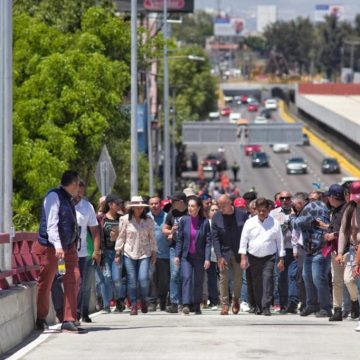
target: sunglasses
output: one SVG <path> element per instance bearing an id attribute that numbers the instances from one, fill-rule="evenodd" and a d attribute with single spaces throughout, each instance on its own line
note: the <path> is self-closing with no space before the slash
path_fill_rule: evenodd
<path id="1" fill-rule="evenodd" d="M 280 199 L 279 197 L 280 201 L 289 200 L 292 198 L 290 197 L 280 197 Z"/>

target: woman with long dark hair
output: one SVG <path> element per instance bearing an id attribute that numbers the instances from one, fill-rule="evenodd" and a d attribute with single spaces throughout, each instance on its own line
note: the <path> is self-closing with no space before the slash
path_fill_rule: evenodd
<path id="1" fill-rule="evenodd" d="M 181 268 L 183 280 L 182 290 L 183 304 L 183 313 L 187 315 L 190 311 L 190 305 L 193 301 L 195 314 L 201 314 L 200 305 L 202 300 L 204 271 L 210 267 L 211 240 L 211 236 L 209 220 L 204 217 L 201 198 L 194 196 L 188 198 L 188 215 L 183 216 L 180 221 L 177 234 L 176 251 L 175 263 L 179 266 L 181 258 Z"/>
<path id="2" fill-rule="evenodd" d="M 131 304 L 131 310 L 130 315 L 137 315 L 137 294 L 138 284 L 140 285 L 141 299 L 141 311 L 146 314 L 148 310 L 146 299 L 148 295 L 150 281 L 149 278 L 149 272 L 150 260 L 155 265 L 156 259 L 157 245 L 155 235 L 154 221 L 147 215 L 145 210 L 149 205 L 145 203 L 141 196 L 133 196 L 131 200 L 128 204 L 129 210 L 128 214 L 124 216 L 120 219 L 119 230 L 119 234 L 115 246 L 116 256 L 115 261 L 120 263 L 123 255 L 124 263 L 127 274 L 127 282 Z"/>

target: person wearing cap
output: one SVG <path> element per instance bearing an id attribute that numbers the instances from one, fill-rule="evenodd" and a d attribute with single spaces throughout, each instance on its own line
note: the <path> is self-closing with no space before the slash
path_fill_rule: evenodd
<path id="1" fill-rule="evenodd" d="M 202 209 L 202 202 L 199 197 L 193 196 L 188 199 L 188 215 L 184 215 L 179 222 L 177 233 L 176 248 L 176 256 L 174 260 L 175 264 L 180 267 L 180 260 L 183 282 L 182 286 L 183 314 L 188 315 L 190 312 L 190 304 L 194 305 L 195 314 L 201 314 L 200 305 L 202 298 L 202 294 L 204 278 L 204 270 L 207 270 L 210 266 L 211 238 L 209 221 L 204 216 Z"/>
<path id="2" fill-rule="evenodd" d="M 146 299 L 148 295 L 150 282 L 149 277 L 150 260 L 154 265 L 156 261 L 157 245 L 155 235 L 154 221 L 146 213 L 144 209 L 150 207 L 145 202 L 141 196 L 133 196 L 128 204 L 128 213 L 120 218 L 119 229 L 119 234 L 116 240 L 115 247 L 116 254 L 115 259 L 116 263 L 124 262 L 127 274 L 127 282 L 131 305 L 131 310 L 130 315 L 137 315 L 137 307 L 138 287 L 140 288 L 141 304 L 141 309 L 142 313 L 148 313 L 148 307 Z"/>
<path id="3" fill-rule="evenodd" d="M 358 295 L 360 291 L 360 278 L 357 273 L 359 269 L 358 254 L 359 250 L 360 238 L 360 181 L 354 181 L 349 187 L 350 201 L 345 208 L 343 216 L 341 220 L 341 225 L 339 233 L 338 248 L 338 254 L 335 260 L 340 264 L 345 264 L 344 277 L 344 281 L 350 295 L 351 303 L 351 318 L 355 319 L 359 317 L 359 308 Z M 356 330 L 356 331 L 360 331 L 360 321 Z"/>
<path id="4" fill-rule="evenodd" d="M 291 239 L 292 229 L 290 219 L 292 194 L 288 191 L 284 190 L 279 193 L 277 197 L 281 205 L 270 212 L 270 216 L 274 217 L 280 223 L 284 241 L 284 248 L 286 253 L 284 259 L 284 270 L 279 275 L 278 290 L 279 294 L 280 310 L 280 314 L 293 313 L 297 313 L 297 308 L 299 297 L 298 293 L 299 293 L 296 279 L 297 269 L 297 261 L 293 254 L 293 247 Z"/>
<path id="5" fill-rule="evenodd" d="M 203 193 L 200 197 L 202 201 L 202 205 L 204 216 L 207 218 L 209 218 L 209 214 L 210 208 L 212 204 L 212 198 L 209 194 L 205 193 Z"/>
<path id="6" fill-rule="evenodd" d="M 266 316 L 271 316 L 270 307 L 273 297 L 274 287 L 274 271 L 276 255 L 280 257 L 277 265 L 279 270 L 282 271 L 284 267 L 284 257 L 285 253 L 283 237 L 280 224 L 271 216 L 269 216 L 270 210 L 270 205 L 269 200 L 259 197 L 256 201 L 257 215 L 249 219 L 245 224 L 241 235 L 241 239 L 239 249 L 239 254 L 241 254 L 241 267 L 244 271 L 248 266 L 251 273 L 256 307 L 257 309 L 256 314 L 263 314 Z"/>
<path id="7" fill-rule="evenodd" d="M 176 235 L 180 219 L 187 214 L 187 197 L 182 191 L 178 191 L 169 197 L 172 202 L 172 208 L 169 213 L 168 213 L 162 230 L 164 234 L 169 242 L 170 250 L 170 305 L 166 309 L 167 312 L 172 313 L 177 313 L 179 305 L 182 305 L 182 287 L 181 272 L 180 266 L 176 265 L 174 260 L 176 256 Z"/>
<path id="8" fill-rule="evenodd" d="M 234 203 L 233 203 L 236 208 L 240 208 L 246 211 L 247 209 L 247 203 L 245 199 L 241 197 L 237 197 L 236 199 L 235 197 Z"/>
<path id="9" fill-rule="evenodd" d="M 120 267 L 115 263 L 115 243 L 118 232 L 120 215 L 119 213 L 123 204 L 123 200 L 116 194 L 108 194 L 105 199 L 104 216 L 99 218 L 100 232 L 103 252 L 102 257 L 102 276 L 98 276 L 98 286 L 102 296 L 104 313 L 110 313 L 110 302 L 114 296 L 116 304 L 116 311 L 120 312 L 124 310 L 124 300 L 126 296 L 126 288 L 125 279 L 122 279 L 122 263 Z"/>
<path id="10" fill-rule="evenodd" d="M 302 316 L 307 316 L 315 312 L 316 317 L 328 317 L 332 316 L 330 299 L 330 292 L 328 278 L 331 266 L 331 257 L 323 253 L 322 249 L 325 245 L 324 236 L 325 230 L 323 225 L 329 224 L 329 211 L 325 204 L 319 200 L 311 201 L 308 200 L 308 194 L 301 192 L 297 192 L 293 198 L 293 209 L 294 213 L 291 214 L 291 223 L 295 232 L 300 231 L 305 252 L 303 268 L 303 277 L 305 285 L 306 295 L 306 306 L 300 314 Z"/>
<path id="11" fill-rule="evenodd" d="M 244 224 L 248 217 L 246 212 L 233 206 L 231 199 L 228 195 L 221 195 L 218 200 L 218 205 L 219 211 L 213 216 L 211 225 L 212 229 L 212 239 L 220 273 L 220 282 L 219 280 L 221 302 L 222 306 L 221 315 L 228 315 L 230 302 L 229 297 L 229 281 L 231 274 L 233 281 L 232 308 L 233 314 L 237 314 L 240 309 L 239 299 L 242 283 L 242 270 L 240 266 L 240 256 L 238 253 L 240 239 Z"/>

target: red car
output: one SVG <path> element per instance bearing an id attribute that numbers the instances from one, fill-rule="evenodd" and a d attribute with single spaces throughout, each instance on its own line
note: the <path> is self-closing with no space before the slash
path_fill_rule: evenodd
<path id="1" fill-rule="evenodd" d="M 244 148 L 244 152 L 246 156 L 250 156 L 261 151 L 261 149 L 259 145 L 245 145 Z"/>
<path id="2" fill-rule="evenodd" d="M 231 108 L 227 107 L 222 109 L 221 108 L 220 115 L 223 116 L 229 116 L 231 113 Z"/>
<path id="3" fill-rule="evenodd" d="M 249 104 L 248 104 L 247 108 L 248 112 L 257 112 L 259 107 L 258 105 L 259 104 L 254 102 Z"/>
<path id="4" fill-rule="evenodd" d="M 247 96 L 243 95 L 244 96 L 241 96 L 240 100 L 242 104 L 246 104 L 247 102 Z"/>

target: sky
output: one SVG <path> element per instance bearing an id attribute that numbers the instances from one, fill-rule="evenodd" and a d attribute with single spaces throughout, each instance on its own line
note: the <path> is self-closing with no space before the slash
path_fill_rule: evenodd
<path id="1" fill-rule="evenodd" d="M 218 9 L 218 3 L 220 4 L 220 8 L 230 14 L 245 18 L 255 18 L 256 14 L 256 5 L 276 5 L 277 7 L 279 19 L 287 20 L 301 16 L 305 17 L 308 16 L 312 19 L 316 3 L 317 4 L 342 5 L 344 6 L 345 19 L 349 20 L 353 20 L 355 15 L 360 12 L 360 0 L 342 0 L 337 1 L 321 0 L 251 0 L 253 1 L 245 0 L 195 0 L 195 9 L 205 9 L 209 8 Z"/>

